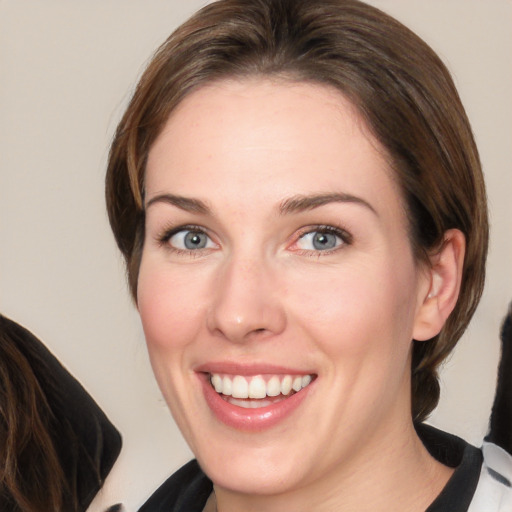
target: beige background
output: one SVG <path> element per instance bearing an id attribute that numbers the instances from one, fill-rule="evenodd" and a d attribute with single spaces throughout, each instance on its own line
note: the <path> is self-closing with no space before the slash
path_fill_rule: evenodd
<path id="1" fill-rule="evenodd" d="M 190 457 L 152 379 L 138 318 L 126 291 L 122 264 L 109 229 L 103 203 L 104 169 L 110 138 L 137 78 L 150 54 L 174 27 L 205 2 L 169 0 L 0 0 L 0 311 L 32 329 L 87 388 L 124 435 L 124 449 L 103 496 L 103 501 L 124 501 L 130 511 L 137 508 L 164 477 Z M 395 15 L 421 35 L 441 55 L 453 73 L 474 128 L 487 179 L 492 223 L 492 240 L 485 295 L 472 325 L 442 374 L 443 398 L 431 421 L 478 444 L 485 432 L 493 395 L 498 349 L 498 329 L 512 294 L 512 2 L 508 0 L 372 0 L 374 4 Z"/>

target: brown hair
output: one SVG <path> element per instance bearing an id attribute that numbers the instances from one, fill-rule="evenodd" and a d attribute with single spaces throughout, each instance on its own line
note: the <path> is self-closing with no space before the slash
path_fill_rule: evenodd
<path id="1" fill-rule="evenodd" d="M 121 437 L 105 415 L 86 391 L 35 336 L 16 322 L 0 315 L 0 510 L 12 512 L 76 512 L 86 510 L 103 483 L 121 449 Z"/>
<path id="2" fill-rule="evenodd" d="M 144 238 L 144 173 L 148 152 L 172 111 L 185 96 L 202 85 L 219 79 L 255 76 L 276 76 L 295 81 L 306 81 L 334 86 L 356 106 L 376 138 L 386 150 L 404 196 L 409 215 L 411 244 L 418 260 L 427 262 L 429 254 L 441 245 L 445 231 L 452 228 L 460 229 L 466 237 L 466 253 L 459 301 L 440 334 L 428 341 L 414 342 L 412 369 L 412 414 L 416 421 L 424 420 L 437 404 L 439 397 L 438 366 L 451 351 L 465 329 L 477 305 L 483 288 L 488 237 L 486 194 L 478 155 L 468 120 L 448 70 L 429 46 L 402 24 L 377 9 L 356 0 L 220 0 L 205 7 L 172 34 L 156 53 L 139 82 L 128 108 L 118 127 L 111 147 L 106 180 L 106 196 L 110 222 L 119 247 L 125 257 L 132 296 L 136 299 L 138 273 Z"/>
<path id="3" fill-rule="evenodd" d="M 53 414 L 38 380 L 29 361 L 17 345 L 15 337 L 11 335 L 8 324 L 0 318 L 0 509 L 15 512 L 31 512 L 64 511 L 64 500 L 71 495 L 51 433 L 52 429 Z M 76 505 L 66 510 L 76 510 Z"/>

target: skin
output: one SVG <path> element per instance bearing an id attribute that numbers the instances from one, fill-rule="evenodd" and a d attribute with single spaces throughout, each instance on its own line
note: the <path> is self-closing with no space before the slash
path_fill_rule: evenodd
<path id="1" fill-rule="evenodd" d="M 149 153 L 146 174 L 146 235 L 138 283 L 138 304 L 154 374 L 176 421 L 207 475 L 214 481 L 218 510 L 303 510 L 424 510 L 444 486 L 452 471 L 430 457 L 413 429 L 410 408 L 410 356 L 412 339 L 428 339 L 438 332 L 457 298 L 464 244 L 461 233 L 447 233 L 445 245 L 427 268 L 415 261 L 410 246 L 407 217 L 384 151 L 372 137 L 355 109 L 340 93 L 323 85 L 263 80 L 224 81 L 203 87 L 188 96 L 174 111 Z M 256 432 L 233 428 L 218 420 L 207 405 L 197 369 L 214 361 L 282 366 L 317 376 L 299 407 L 276 425 Z M 184 251 L 182 232 L 169 238 L 169 230 L 195 225 L 205 233 L 205 248 Z M 320 225 L 342 230 L 332 250 L 320 250 L 310 239 Z M 303 209 L 296 199 L 335 193 L 351 197 Z M 196 200 L 170 202 L 161 198 L 165 194 Z"/>

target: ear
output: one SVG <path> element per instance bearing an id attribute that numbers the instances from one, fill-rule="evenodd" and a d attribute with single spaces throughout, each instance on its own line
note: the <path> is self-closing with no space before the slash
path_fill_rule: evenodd
<path id="1" fill-rule="evenodd" d="M 418 308 L 413 329 L 413 338 L 418 341 L 427 340 L 439 334 L 448 317 L 454 308 L 458 299 L 461 282 L 465 250 L 465 238 L 462 232 L 456 229 L 446 231 L 440 248 L 430 256 L 430 266 L 426 271 L 426 278 L 427 282 L 420 292 Z"/>

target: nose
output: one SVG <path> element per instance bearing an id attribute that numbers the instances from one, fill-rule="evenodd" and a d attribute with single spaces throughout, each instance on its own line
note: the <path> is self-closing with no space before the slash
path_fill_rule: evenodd
<path id="1" fill-rule="evenodd" d="M 262 260 L 250 259 L 226 261 L 223 268 L 218 274 L 207 319 L 208 328 L 213 334 L 222 336 L 232 342 L 240 343 L 249 341 L 254 338 L 262 339 L 271 337 L 280 333 L 286 328 L 286 317 L 282 299 L 279 294 L 275 272 L 271 267 Z"/>

